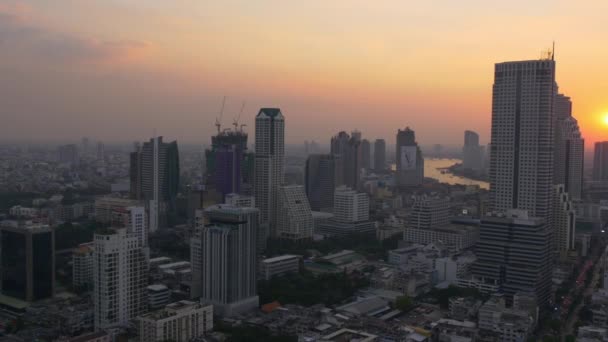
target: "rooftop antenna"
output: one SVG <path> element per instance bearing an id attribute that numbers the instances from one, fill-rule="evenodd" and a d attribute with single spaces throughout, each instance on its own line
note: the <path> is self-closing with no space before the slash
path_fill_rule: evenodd
<path id="1" fill-rule="evenodd" d="M 555 58 L 554 60 L 555 54 L 555 41 L 553 41 L 552 47 L 552 51 L 551 56 L 553 57 L 551 57 L 554 62 Z"/>
<path id="2" fill-rule="evenodd" d="M 218 119 L 217 117 L 216 119 L 215 126 L 216 126 L 218 133 L 219 135 L 221 131 L 221 121 L 223 114 L 224 108 L 225 106 L 226 96 L 224 96 L 223 99 L 221 108 Z"/>
<path id="3" fill-rule="evenodd" d="M 245 106 L 246 101 L 243 101 L 240 111 L 237 118 L 235 118 L 233 122 L 233 126 L 235 127 L 234 131 L 236 132 L 238 129 L 238 123 L 239 121 Z"/>

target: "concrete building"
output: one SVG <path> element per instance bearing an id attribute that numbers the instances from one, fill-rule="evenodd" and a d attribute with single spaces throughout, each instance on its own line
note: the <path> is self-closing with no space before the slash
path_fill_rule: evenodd
<path id="1" fill-rule="evenodd" d="M 361 166 L 362 168 L 367 170 L 371 169 L 371 146 L 370 142 L 366 139 L 362 139 L 364 140 L 361 140 Z"/>
<path id="2" fill-rule="evenodd" d="M 139 239 L 137 235 L 130 233 L 124 228 L 118 228 L 99 232 L 94 235 L 94 263 L 93 268 L 94 280 L 93 301 L 94 305 L 95 329 L 97 330 L 117 325 L 125 325 L 130 321 L 147 310 L 148 303 L 147 292 L 149 269 L 148 270 L 149 249 L 139 245 Z"/>
<path id="3" fill-rule="evenodd" d="M 314 229 L 314 222 L 310 207 L 303 186 L 295 185 L 281 186 L 279 193 L 277 232 L 277 237 L 296 241 L 310 239 L 312 238 Z"/>
<path id="4" fill-rule="evenodd" d="M 361 139 L 354 133 L 352 137 L 348 135 L 348 133 L 341 131 L 331 139 L 331 154 L 341 160 L 339 173 L 341 183 L 336 185 L 345 185 L 353 189 L 358 189 L 360 180 L 362 165 Z"/>
<path id="5" fill-rule="evenodd" d="M 425 244 L 440 242 L 443 244 L 453 253 L 473 247 L 479 239 L 480 229 L 474 226 L 447 225 L 431 228 L 414 228 L 406 227 L 403 234 L 404 240 L 413 243 L 427 245 Z"/>
<path id="6" fill-rule="evenodd" d="M 480 281 L 484 283 L 499 286 L 509 301 L 514 294 L 520 291 L 532 290 L 537 297 L 540 306 L 549 302 L 551 287 L 551 267 L 552 259 L 551 232 L 542 218 L 536 218 L 529 216 L 527 211 L 519 210 L 511 210 L 504 213 L 492 213 L 481 220 L 480 238 L 475 251 L 478 260 L 473 266 L 473 275 Z"/>
<path id="7" fill-rule="evenodd" d="M 499 63 L 495 65 L 493 92 L 491 140 L 490 193 L 493 209 L 502 212 L 512 209 L 528 210 L 530 216 L 542 218 L 550 222 L 554 162 L 554 125 L 553 104 L 556 91 L 555 80 L 555 62 L 551 57 L 547 59 Z"/>
<path id="8" fill-rule="evenodd" d="M 147 223 L 148 222 L 145 207 L 141 206 L 128 206 L 130 207 L 116 208 L 113 210 L 112 227 L 122 227 L 126 228 L 128 233 L 136 235 L 138 239 L 139 245 L 143 247 L 148 246 L 148 237 L 149 233 Z"/>
<path id="9" fill-rule="evenodd" d="M 23 218 L 28 219 L 35 218 L 39 215 L 40 211 L 39 209 L 35 208 L 31 208 L 23 207 L 19 205 L 15 206 L 14 206 L 9 209 L 9 215 L 12 216 L 19 218 Z"/>
<path id="10" fill-rule="evenodd" d="M 471 254 L 465 254 L 449 257 L 439 258 L 435 260 L 435 269 L 438 283 L 446 282 L 450 284 L 457 284 L 459 278 L 461 279 L 469 276 L 471 272 L 472 266 L 476 260 L 475 254 L 469 253 Z"/>
<path id="11" fill-rule="evenodd" d="M 148 313 L 139 317 L 139 341 L 144 342 L 160 342 L 165 341 L 186 342 L 193 341 L 203 336 L 208 332 L 212 331 L 213 327 L 213 306 L 184 300 L 170 304 L 159 310 Z"/>
<path id="12" fill-rule="evenodd" d="M 55 292 L 55 233 L 53 228 L 47 225 L 43 225 L 30 222 L 18 221 L 1 221 L 0 226 L 0 257 L 1 271 L 0 294 L 24 301 L 36 301 L 53 297 Z"/>
<path id="13" fill-rule="evenodd" d="M 73 166 L 79 163 L 78 147 L 74 144 L 68 144 L 59 146 L 57 151 L 58 155 L 58 159 L 59 163 L 68 164 Z"/>
<path id="14" fill-rule="evenodd" d="M 565 190 L 565 186 L 563 184 L 559 184 L 554 186 L 554 190 L 552 208 L 553 212 L 552 217 L 553 241 L 553 250 L 555 254 L 562 257 L 566 257 L 568 252 L 575 249 L 576 216 L 576 212 L 568 194 Z"/>
<path id="15" fill-rule="evenodd" d="M 300 261 L 300 257 L 295 255 L 284 255 L 262 260 L 260 264 L 260 272 L 263 279 L 269 280 L 273 277 L 281 275 L 288 273 L 298 273 Z"/>
<path id="16" fill-rule="evenodd" d="M 148 300 L 148 311 L 157 310 L 163 307 L 169 303 L 171 295 L 171 291 L 166 285 L 160 284 L 155 284 L 147 286 Z"/>
<path id="17" fill-rule="evenodd" d="M 594 151 L 593 172 L 593 181 L 608 181 L 608 141 L 603 141 L 601 142 L 596 142 Z"/>
<path id="18" fill-rule="evenodd" d="M 399 129 L 396 138 L 396 161 L 397 163 L 396 182 L 398 186 L 403 186 L 410 187 L 422 185 L 424 178 L 424 159 L 415 138 L 415 132 L 408 127 L 403 130 Z"/>
<path id="19" fill-rule="evenodd" d="M 104 196 L 95 198 L 94 206 L 94 210 L 95 220 L 105 224 L 111 224 L 116 212 L 114 211 L 123 209 L 128 207 L 132 207 L 141 206 L 141 202 L 136 200 L 117 197 Z"/>
<path id="20" fill-rule="evenodd" d="M 334 205 L 334 190 L 338 185 L 342 183 L 342 161 L 339 156 L 335 156 L 330 154 L 312 154 L 307 157 L 305 169 L 305 184 L 306 194 L 310 204 L 311 209 L 315 211 L 331 211 Z"/>
<path id="21" fill-rule="evenodd" d="M 374 143 L 374 170 L 378 171 L 379 172 L 384 171 L 386 168 L 386 143 L 384 139 L 376 139 Z"/>
<path id="22" fill-rule="evenodd" d="M 203 301 L 214 305 L 217 314 L 223 316 L 230 316 L 256 308 L 259 300 L 257 294 L 257 235 L 259 210 L 255 208 L 241 208 L 224 205 L 217 205 L 207 209 L 206 214 L 209 220 L 210 224 L 206 226 L 191 239 L 192 281 L 191 298 L 196 298 L 200 296 Z"/>
<path id="23" fill-rule="evenodd" d="M 365 221 L 369 219 L 369 196 L 365 193 L 358 192 L 345 186 L 341 186 L 335 189 L 334 198 L 334 220 L 340 222 L 348 222 L 348 223 Z"/>
<path id="24" fill-rule="evenodd" d="M 581 199 L 583 182 L 584 160 L 584 140 L 580 131 L 577 120 L 572 115 L 572 104 L 569 97 L 556 93 L 554 106 L 555 126 L 554 170 L 554 185 L 563 184 L 565 187 L 565 192 L 569 193 L 570 198 L 577 200 Z"/>
<path id="25" fill-rule="evenodd" d="M 237 207 L 245 207 L 254 208 L 255 206 L 255 198 L 252 196 L 245 195 L 233 193 L 232 193 L 225 195 L 225 204 L 226 204 Z"/>
<path id="26" fill-rule="evenodd" d="M 479 137 L 478 133 L 471 131 L 467 130 L 464 134 L 463 161 L 463 167 L 466 169 L 477 171 L 481 170 L 483 166 L 483 158 L 482 149 L 479 143 Z"/>
<path id="27" fill-rule="evenodd" d="M 449 217 L 450 201 L 450 197 L 442 197 L 435 194 L 430 196 L 426 195 L 414 196 L 413 201 L 412 210 L 408 218 L 408 227 L 419 229 L 429 229 L 444 226 L 450 223 Z"/>
<path id="28" fill-rule="evenodd" d="M 94 252 L 94 247 L 92 242 L 87 244 L 82 244 L 77 248 L 74 251 L 72 255 L 72 266 L 73 286 L 76 287 L 92 288 L 93 284 L 93 274 Z"/>
<path id="29" fill-rule="evenodd" d="M 132 199 L 145 201 L 148 212 L 149 221 L 148 226 L 151 233 L 162 227 L 173 225 L 177 212 L 176 201 L 179 188 L 179 155 L 177 142 L 164 143 L 162 137 L 155 137 L 141 145 L 136 145 L 135 151 L 130 154 L 130 180 L 131 188 L 130 195 Z"/>
<path id="30" fill-rule="evenodd" d="M 481 306 L 478 313 L 478 326 L 481 336 L 485 336 L 489 335 L 497 338 L 501 341 L 507 341 L 511 342 L 524 341 L 533 333 L 534 327 L 534 317 L 528 312 L 520 310 L 508 308 L 506 307 L 504 298 L 498 297 L 493 297 Z"/>
<path id="31" fill-rule="evenodd" d="M 255 180 L 254 184 L 255 202 L 256 206 L 260 211 L 260 223 L 268 225 L 270 236 L 276 236 L 276 231 L 278 208 L 279 189 L 284 181 L 284 139 L 285 119 L 279 108 L 262 108 L 257 115 L 255 121 Z"/>

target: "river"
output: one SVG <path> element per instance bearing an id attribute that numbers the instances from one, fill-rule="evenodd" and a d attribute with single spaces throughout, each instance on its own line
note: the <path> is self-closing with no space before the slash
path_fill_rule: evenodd
<path id="1" fill-rule="evenodd" d="M 489 183 L 455 175 L 451 173 L 446 169 L 442 174 L 442 170 L 462 161 L 459 159 L 435 158 L 425 158 L 425 177 L 436 179 L 440 182 L 454 185 L 458 184 L 465 185 L 479 185 L 483 189 L 489 189 Z"/>

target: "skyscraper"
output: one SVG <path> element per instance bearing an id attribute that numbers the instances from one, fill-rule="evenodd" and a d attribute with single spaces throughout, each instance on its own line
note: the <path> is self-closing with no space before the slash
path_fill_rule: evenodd
<path id="1" fill-rule="evenodd" d="M 554 186 L 552 210 L 554 211 L 552 218 L 552 228 L 554 232 L 553 237 L 553 249 L 556 256 L 566 257 L 568 252 L 574 250 L 576 223 L 576 212 L 570 198 L 569 193 L 567 193 L 563 184 L 559 184 Z"/>
<path id="2" fill-rule="evenodd" d="M 122 227 L 127 228 L 127 232 L 134 235 L 138 238 L 138 242 L 141 247 L 145 247 L 148 246 L 148 234 L 146 214 L 144 207 L 136 206 L 130 206 L 126 207 L 116 208 L 113 211 L 112 226 L 117 227 Z"/>
<path id="3" fill-rule="evenodd" d="M 604 141 L 602 142 L 596 142 L 595 145 L 594 155 L 593 172 L 593 181 L 608 181 L 608 141 Z"/>
<path id="4" fill-rule="evenodd" d="M 584 165 L 584 140 L 580 131 L 577 120 L 571 114 L 572 105 L 570 98 L 558 93 L 555 98 L 554 110 L 555 122 L 554 178 L 554 185 L 563 184 L 565 190 L 571 199 L 580 199 L 582 194 L 583 171 Z"/>
<path id="5" fill-rule="evenodd" d="M 554 142 L 553 119 L 553 109 L 555 90 L 555 62 L 550 59 L 498 63 L 495 67 L 495 76 L 493 92 L 491 142 L 490 187 L 491 200 L 495 210 L 504 211 L 514 208 L 528 210 L 530 216 L 543 218 L 549 221 L 553 180 L 553 146 Z"/>
<path id="6" fill-rule="evenodd" d="M 342 183 L 354 189 L 358 189 L 362 164 L 361 141 L 357 136 L 350 137 L 346 132 L 342 131 L 331 139 L 331 154 L 341 159 L 341 171 L 340 171 Z M 358 133 L 360 137 L 360 132 Z"/>
<path id="7" fill-rule="evenodd" d="M 285 119 L 279 108 L 262 108 L 256 116 L 255 125 L 255 183 L 254 188 L 256 206 L 260 211 L 260 222 L 268 225 L 270 234 L 276 237 L 276 228 L 278 204 L 278 192 L 280 187 L 284 181 L 284 139 Z"/>
<path id="8" fill-rule="evenodd" d="M 206 172 L 206 178 L 205 182 L 208 189 L 215 189 L 223 197 L 230 193 L 240 193 L 245 179 L 244 174 L 247 170 L 245 161 L 247 149 L 247 142 L 248 136 L 246 132 L 239 130 L 235 127 L 234 130 L 227 129 L 212 137 L 212 142 L 211 149 L 205 150 Z"/>
<path id="9" fill-rule="evenodd" d="M 1 271 L 0 292 L 4 295 L 24 301 L 36 301 L 53 297 L 55 288 L 55 238 L 54 229 L 46 225 L 35 224 L 30 222 L 4 221 L 0 227 L 1 257 Z"/>
<path id="10" fill-rule="evenodd" d="M 371 146 L 370 142 L 366 139 L 361 140 L 361 167 L 367 170 L 371 169 Z"/>
<path id="11" fill-rule="evenodd" d="M 481 148 L 479 144 L 479 135 L 475 132 L 466 130 L 464 134 L 463 161 L 463 168 L 473 170 L 477 171 L 482 169 L 482 152 Z"/>
<path id="12" fill-rule="evenodd" d="M 420 149 L 415 138 L 415 132 L 408 127 L 403 130 L 399 129 L 396 138 L 396 160 L 397 164 L 396 181 L 399 186 L 418 186 L 422 184 L 424 179 L 424 160 Z"/>
<path id="13" fill-rule="evenodd" d="M 256 308 L 259 301 L 257 294 L 257 234 L 259 210 L 255 208 L 240 208 L 227 205 L 215 205 L 205 211 L 210 223 L 194 236 L 191 241 L 192 275 L 193 279 L 191 296 L 195 298 L 200 295 L 203 301 L 214 305 L 214 311 L 223 316 L 230 316 Z"/>
<path id="14" fill-rule="evenodd" d="M 386 167 L 386 143 L 384 139 L 376 139 L 374 145 L 374 169 L 377 171 L 384 171 Z"/>
<path id="15" fill-rule="evenodd" d="M 328 211 L 333 208 L 334 198 L 334 189 L 341 183 L 342 169 L 341 165 L 342 161 L 339 156 L 328 155 L 324 154 L 312 154 L 306 159 L 305 174 L 305 183 L 306 195 L 313 211 Z"/>
<path id="16" fill-rule="evenodd" d="M 116 325 L 125 325 L 132 319 L 145 312 L 148 304 L 147 291 L 149 272 L 149 249 L 139 245 L 138 235 L 129 233 L 125 227 L 97 232 L 94 236 L 94 259 L 93 270 L 94 284 L 93 288 L 94 316 L 94 325 L 96 330 Z"/>
<path id="17" fill-rule="evenodd" d="M 297 241 L 301 240 L 312 239 L 314 227 L 314 224 L 311 209 L 305 194 L 304 187 L 299 185 L 281 186 L 279 193 L 279 209 L 277 230 L 278 232 L 278 237 Z"/>
<path id="18" fill-rule="evenodd" d="M 145 200 L 149 215 L 149 231 L 153 232 L 161 227 L 173 224 L 176 213 L 176 199 L 179 188 L 179 159 L 177 142 L 164 143 L 162 137 L 155 137 L 141 146 L 137 145 L 135 151 L 131 153 L 130 160 L 131 199 Z"/>

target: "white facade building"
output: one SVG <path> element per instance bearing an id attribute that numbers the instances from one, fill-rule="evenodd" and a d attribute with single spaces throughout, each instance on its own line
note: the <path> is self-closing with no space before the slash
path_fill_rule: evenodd
<path id="1" fill-rule="evenodd" d="M 213 305 L 205 305 L 195 302 L 186 300 L 170 304 L 159 310 L 145 314 L 139 317 L 139 340 L 142 342 L 159 342 L 166 341 L 185 342 L 192 341 L 204 335 L 213 329 Z"/>
<path id="2" fill-rule="evenodd" d="M 112 222 L 115 227 L 126 227 L 128 233 L 136 235 L 140 246 L 144 247 L 148 245 L 148 230 L 146 222 L 146 211 L 144 206 L 131 206 L 127 207 L 114 209 Z"/>
<path id="3" fill-rule="evenodd" d="M 286 239 L 295 240 L 312 239 L 314 228 L 314 221 L 308 200 L 303 186 L 295 185 L 281 187 L 279 193 L 277 232 L 277 237 Z"/>
<path id="4" fill-rule="evenodd" d="M 284 180 L 284 132 L 285 122 L 284 117 L 279 108 L 262 108 L 256 116 L 255 125 L 255 172 L 254 181 L 255 205 L 260 211 L 260 224 L 268 224 L 269 230 L 269 234 L 273 236 L 277 236 L 277 222 L 279 190 Z"/>
<path id="5" fill-rule="evenodd" d="M 576 212 L 568 194 L 565 190 L 565 186 L 562 184 L 554 186 L 552 223 L 553 227 L 553 248 L 555 253 L 563 257 L 567 257 L 567 252 L 575 250 Z"/>
<path id="6" fill-rule="evenodd" d="M 297 273 L 299 270 L 300 257 L 295 255 L 283 255 L 275 257 L 262 260 L 260 264 L 260 272 L 263 279 L 268 280 L 275 276 L 282 275 L 288 273 Z"/>
<path id="7" fill-rule="evenodd" d="M 94 289 L 93 294 L 95 317 L 95 329 L 97 330 L 116 325 L 124 325 L 145 311 L 148 304 L 146 287 L 148 283 L 148 277 L 149 271 L 148 266 L 149 252 L 148 248 L 139 246 L 139 236 L 127 232 L 126 228 L 120 228 L 94 234 L 94 263 L 93 267 L 94 281 Z"/>
<path id="8" fill-rule="evenodd" d="M 72 263 L 73 285 L 75 287 L 88 287 L 93 285 L 93 274 L 94 252 L 94 247 L 92 242 L 87 244 L 82 244 L 74 250 L 72 257 Z"/>
<path id="9" fill-rule="evenodd" d="M 169 289 L 166 285 L 160 284 L 154 284 L 150 285 L 146 288 L 148 293 L 148 310 L 155 310 L 159 309 L 163 307 L 169 303 L 171 294 Z"/>
<path id="10" fill-rule="evenodd" d="M 425 195 L 415 196 L 413 198 L 412 212 L 409 217 L 408 227 L 420 229 L 429 229 L 444 226 L 450 223 L 449 219 L 450 199 L 449 197 L 441 197 L 437 195 L 433 195 L 429 196 Z"/>
<path id="11" fill-rule="evenodd" d="M 348 222 L 348 223 L 365 221 L 369 220 L 369 197 L 366 193 L 362 193 L 345 186 L 341 186 L 335 189 L 334 198 L 334 220 L 340 222 Z"/>

